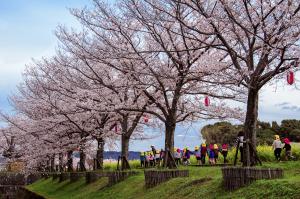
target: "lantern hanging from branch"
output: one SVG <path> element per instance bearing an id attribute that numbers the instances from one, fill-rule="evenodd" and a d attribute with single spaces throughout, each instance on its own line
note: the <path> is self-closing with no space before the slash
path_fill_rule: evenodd
<path id="1" fill-rule="evenodd" d="M 295 80 L 294 79 L 294 72 L 293 71 L 289 71 L 287 74 L 287 82 L 290 86 L 291 85 L 293 84 Z"/>
<path id="2" fill-rule="evenodd" d="M 210 100 L 208 96 L 206 96 L 204 100 L 204 104 L 207 108 L 210 104 Z"/>

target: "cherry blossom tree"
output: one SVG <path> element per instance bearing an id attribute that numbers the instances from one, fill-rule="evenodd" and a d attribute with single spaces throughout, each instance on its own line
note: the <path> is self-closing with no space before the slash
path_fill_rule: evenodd
<path id="1" fill-rule="evenodd" d="M 9 127 L 2 127 L 0 130 L 0 153 L 5 157 L 9 159 L 15 159 L 20 157 L 21 155 L 21 151 L 19 151 L 16 147 L 15 137 L 18 135 L 14 133 L 14 130 L 12 126 L 7 126 Z"/>
<path id="2" fill-rule="evenodd" d="M 210 1 L 192 0 L 184 1 L 173 0 L 163 2 L 179 6 L 185 11 L 186 21 L 175 15 L 171 16 L 178 20 L 186 28 L 193 32 L 193 34 L 208 35 L 216 39 L 212 47 L 227 55 L 225 59 L 231 61 L 231 67 L 234 72 L 231 77 L 239 80 L 239 85 L 246 88 L 248 92 L 247 106 L 244 131 L 246 142 L 252 144 L 255 148 L 256 142 L 256 132 L 255 128 L 257 123 L 259 91 L 267 84 L 275 81 L 294 71 L 298 70 L 299 49 L 300 7 L 299 1 L 293 0 L 268 0 L 264 1 L 254 0 L 248 1 L 244 0 L 238 1 L 216 0 Z M 254 165 L 256 161 L 254 151 L 249 151 L 249 145 L 246 144 L 244 166 Z M 200 36 L 193 39 L 198 42 L 200 47 L 204 41 Z M 152 0 L 148 2 L 154 4 Z"/>
<path id="3" fill-rule="evenodd" d="M 60 40 L 64 43 L 64 48 L 82 59 L 89 66 L 96 62 L 106 65 L 107 70 L 114 70 L 122 74 L 122 79 L 126 80 L 140 97 L 138 103 L 130 105 L 119 103 L 113 103 L 120 110 L 146 113 L 157 117 L 165 126 L 165 151 L 172 151 L 174 147 L 174 133 L 177 123 L 200 118 L 210 119 L 216 118 L 240 117 L 239 111 L 225 106 L 221 99 L 234 99 L 242 102 L 243 89 L 235 89 L 235 85 L 239 82 L 235 79 L 227 78 L 227 74 L 233 72 L 225 58 L 226 54 L 210 48 L 214 41 L 212 37 L 204 35 L 200 35 L 204 42 L 192 50 L 186 48 L 199 43 L 195 42 L 192 34 L 177 21 L 159 9 L 144 1 L 123 1 L 117 6 L 111 7 L 99 1 L 94 1 L 94 9 L 73 10 L 73 14 L 78 18 L 85 28 L 83 32 L 77 33 L 73 31 L 69 32 L 62 28 L 59 35 Z M 199 105 L 199 99 L 203 100 L 205 96 L 212 96 L 215 102 L 209 107 L 205 107 L 201 102 Z M 167 154 L 164 166 L 171 167 L 169 159 Z M 173 8 L 163 7 L 169 12 L 174 14 Z"/>
<path id="4" fill-rule="evenodd" d="M 72 150 L 79 147 L 80 151 L 80 169 L 85 171 L 85 156 L 83 152 L 85 142 L 90 139 L 98 140 L 98 149 L 96 159 L 96 168 L 103 168 L 103 161 L 104 141 L 110 133 L 108 129 L 104 130 L 104 125 L 111 118 L 106 114 L 98 113 L 94 112 L 86 106 L 83 108 L 78 106 L 79 102 L 82 103 L 87 99 L 82 90 L 87 89 L 88 85 L 84 83 L 83 79 L 73 74 L 67 74 L 55 61 L 45 60 L 42 62 L 38 62 L 32 67 L 27 70 L 24 77 L 24 85 L 19 86 L 19 94 L 12 97 L 11 100 L 17 112 L 25 116 L 31 124 L 24 123 L 18 124 L 14 122 L 19 128 L 29 133 L 38 132 L 45 137 L 49 137 L 45 131 L 53 136 L 52 140 L 59 140 L 54 142 L 55 148 L 68 148 L 69 159 L 71 156 Z M 72 161 L 70 159 L 68 168 L 71 168 Z M 59 152 L 59 156 L 62 157 L 62 152 Z M 74 82 L 72 78 L 77 79 Z M 73 145 L 69 143 L 73 141 Z M 75 142 L 78 144 L 74 146 Z M 67 81 L 73 81 L 71 83 Z"/>
<path id="5" fill-rule="evenodd" d="M 121 108 L 122 107 L 128 107 L 137 106 L 134 104 L 138 104 L 144 109 L 148 106 L 148 102 L 140 93 L 135 90 L 134 85 L 128 77 L 128 73 L 113 67 L 115 63 L 110 63 L 106 56 L 113 57 L 115 54 L 98 55 L 98 52 L 86 52 L 86 48 L 91 48 L 85 45 L 90 45 L 92 44 L 78 41 L 82 39 L 88 40 L 83 33 L 69 32 L 64 28 L 60 28 L 57 34 L 58 37 L 62 43 L 61 49 L 64 55 L 69 54 L 69 59 L 65 56 L 60 61 L 68 64 L 61 64 L 63 65 L 87 78 L 89 82 L 93 82 L 98 88 L 95 87 L 85 92 L 90 92 L 90 101 L 93 105 L 93 110 L 99 112 L 105 112 L 113 115 L 112 124 L 108 126 L 116 134 L 121 136 L 121 156 L 127 159 L 129 150 L 129 142 L 131 138 L 135 139 L 136 137 L 146 139 L 143 135 L 143 129 L 142 125 L 146 125 L 141 120 L 144 116 L 143 111 L 136 112 L 134 111 L 128 111 Z M 116 64 L 121 64 L 127 59 L 118 59 Z M 94 95 L 97 89 L 103 94 L 100 95 Z M 126 169 L 126 167 L 122 160 L 122 169 Z M 80 107 L 86 107 L 83 103 Z M 108 47 L 103 45 L 103 49 Z"/>
<path id="6" fill-rule="evenodd" d="M 203 119 L 222 119 L 231 118 L 242 119 L 241 109 L 226 105 L 226 101 L 233 100 L 239 102 L 245 102 L 245 90 L 249 95 L 258 80 L 251 76 L 246 63 L 261 67 L 259 59 L 260 53 L 276 53 L 264 46 L 273 45 L 270 39 L 262 48 L 253 48 L 252 62 L 245 58 L 248 52 L 242 48 L 247 38 L 248 25 L 240 39 L 235 29 L 242 29 L 227 12 L 226 8 L 242 12 L 235 5 L 243 6 L 244 4 L 214 0 L 214 4 L 203 1 L 186 1 L 164 0 L 160 1 L 144 0 L 140 1 L 132 0 L 128 1 L 120 0 L 114 5 L 95 0 L 93 9 L 75 9 L 71 12 L 81 23 L 83 27 L 81 31 L 59 27 L 57 36 L 61 43 L 59 49 L 54 57 L 37 61 L 25 71 L 24 82 L 19 86 L 18 93 L 10 98 L 17 114 L 13 117 L 2 115 L 5 120 L 18 129 L 20 143 L 25 140 L 31 140 L 23 145 L 30 148 L 23 157 L 36 159 L 32 164 L 39 165 L 41 161 L 49 159 L 48 164 L 52 169 L 55 155 L 59 154 L 61 160 L 62 154 L 67 152 L 70 158 L 73 149 L 80 148 L 80 168 L 85 171 L 85 147 L 93 140 L 97 140 L 97 168 L 102 168 L 104 144 L 105 140 L 115 140 L 119 134 L 121 138 L 121 155 L 127 159 L 130 139 L 137 137 L 144 137 L 144 125 L 148 125 L 165 125 L 165 150 L 164 167 L 175 167 L 171 154 L 174 148 L 174 137 L 176 125 Z M 252 121 L 248 113 L 245 121 Z M 261 45 L 260 38 L 253 40 Z M 152 123 L 145 122 L 151 117 Z M 261 36 L 262 27 L 257 34 Z M 276 62 L 276 56 L 270 63 Z M 41 144 L 44 150 L 38 150 Z M 234 25 L 227 27 L 225 23 Z M 122 169 L 126 168 L 122 161 Z M 257 96 L 255 104 L 257 110 Z M 156 119 L 161 122 L 155 124 Z M 251 41 L 252 35 L 248 32 Z M 71 165 L 71 159 L 67 165 Z"/>

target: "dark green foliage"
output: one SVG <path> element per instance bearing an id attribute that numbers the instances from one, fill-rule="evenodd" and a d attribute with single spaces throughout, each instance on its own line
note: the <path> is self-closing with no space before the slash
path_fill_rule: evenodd
<path id="1" fill-rule="evenodd" d="M 258 121 L 257 124 L 257 128 L 260 129 L 270 129 L 271 127 L 270 123 L 261 121 Z"/>
<path id="2" fill-rule="evenodd" d="M 227 122 L 218 122 L 212 125 L 208 125 L 202 128 L 201 132 L 202 136 L 206 141 L 206 143 L 220 143 L 218 144 L 227 143 L 233 145 L 237 136 L 238 132 L 243 129 L 243 126 L 239 125 L 232 125 L 231 123 Z"/>
<path id="3" fill-rule="evenodd" d="M 294 142 L 300 142 L 300 120 L 282 120 L 280 127 L 275 120 L 271 124 L 267 122 L 257 121 L 257 144 L 265 144 L 269 145 L 273 143 L 274 135 L 278 134 L 281 138 L 287 137 Z M 233 145 L 239 131 L 243 129 L 243 125 L 233 125 L 228 122 L 218 122 L 212 125 L 207 125 L 202 128 L 201 132 L 202 136 L 206 141 L 208 143 L 219 143 L 217 144 L 227 143 Z"/>
<path id="4" fill-rule="evenodd" d="M 272 121 L 272 125 L 271 128 L 274 129 L 272 130 L 276 132 L 280 130 L 280 127 L 276 121 Z"/>
<path id="5" fill-rule="evenodd" d="M 257 144 L 262 145 L 267 144 L 265 145 L 270 145 L 272 144 L 274 139 L 274 135 L 277 134 L 271 129 L 258 129 L 257 132 Z"/>
<path id="6" fill-rule="evenodd" d="M 288 132 L 292 131 L 294 129 L 300 129 L 300 120 L 297 120 L 294 119 L 290 120 L 282 120 L 281 125 L 281 127 L 282 129 L 287 131 Z"/>
<path id="7" fill-rule="evenodd" d="M 289 134 L 290 139 L 296 142 L 300 142 L 300 129 L 293 129 Z"/>

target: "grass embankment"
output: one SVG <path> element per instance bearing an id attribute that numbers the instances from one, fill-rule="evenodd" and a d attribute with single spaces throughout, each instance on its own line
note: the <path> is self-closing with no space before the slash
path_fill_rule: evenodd
<path id="1" fill-rule="evenodd" d="M 73 184 L 68 181 L 60 183 L 51 179 L 41 180 L 27 187 L 30 190 L 52 199 L 65 199 L 69 198 L 76 199 L 110 198 L 112 199 L 116 198 L 120 199 L 163 198 L 181 199 L 202 198 L 273 198 L 300 198 L 300 161 L 291 161 L 293 162 L 269 163 L 264 163 L 264 167 L 270 167 L 283 168 L 285 172 L 284 178 L 275 180 L 263 180 L 257 181 L 247 187 L 245 187 L 233 192 L 227 192 L 222 189 L 222 182 L 221 169 L 218 167 L 180 167 L 183 168 L 188 168 L 190 171 L 190 177 L 186 178 L 179 178 L 173 179 L 158 186 L 150 189 L 145 189 L 144 184 L 144 175 L 141 169 L 139 175 L 129 177 L 128 179 L 111 187 L 105 187 L 107 179 L 103 178 L 92 184 L 86 185 L 83 178 Z M 205 180 L 199 180 L 199 179 L 208 178 Z"/>

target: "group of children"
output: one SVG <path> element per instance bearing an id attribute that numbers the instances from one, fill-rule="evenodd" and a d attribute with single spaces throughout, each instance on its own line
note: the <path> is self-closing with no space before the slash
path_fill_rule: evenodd
<path id="1" fill-rule="evenodd" d="M 220 152 L 222 155 L 224 160 L 224 164 L 228 163 L 227 159 L 228 151 L 228 144 L 224 144 L 220 147 L 216 144 L 208 144 L 202 143 L 200 147 L 196 146 L 192 152 L 188 147 L 183 148 L 185 149 L 174 148 L 173 156 L 175 161 L 178 166 L 180 164 L 185 165 L 189 165 L 191 156 L 194 155 L 197 161 L 197 164 L 202 165 L 200 164 L 205 164 L 206 157 L 210 158 L 208 160 L 209 164 L 213 165 L 217 163 Z M 165 150 L 156 150 L 152 144 L 150 151 L 143 152 L 142 151 L 140 155 L 141 167 L 146 167 L 144 168 L 151 167 L 160 166 L 161 163 L 165 155 Z M 291 152 L 291 145 L 289 139 L 285 138 L 281 140 L 279 136 L 275 134 L 275 138 L 272 146 L 274 151 L 275 158 L 279 161 L 281 160 L 281 155 L 282 149 L 285 149 L 285 156 L 286 160 L 290 159 L 294 159 Z M 243 136 L 240 132 L 238 136 L 239 142 L 239 148 L 241 152 L 241 162 L 242 160 Z"/>
<path id="2" fill-rule="evenodd" d="M 224 163 L 227 163 L 227 160 L 226 160 L 228 152 L 228 144 L 222 144 L 222 147 L 220 147 L 216 144 L 213 144 L 207 145 L 203 142 L 200 147 L 196 146 L 194 150 L 195 151 L 190 151 L 187 147 L 182 150 L 178 149 L 174 149 L 174 157 L 177 165 L 178 164 L 183 163 L 181 164 L 186 165 L 190 164 L 190 159 L 191 155 L 194 155 L 197 161 L 197 165 L 205 164 L 206 158 L 208 155 L 208 160 L 209 164 L 213 165 L 217 163 L 219 156 L 220 152 L 223 155 L 224 159 Z"/>
<path id="3" fill-rule="evenodd" d="M 163 150 L 159 151 L 160 150 L 156 150 L 154 151 L 150 151 L 142 152 L 140 153 L 140 157 L 141 167 L 146 167 L 144 168 L 159 166 L 164 155 L 164 151 Z"/>
<path id="4" fill-rule="evenodd" d="M 221 148 L 217 144 L 213 144 L 207 145 L 203 142 L 200 147 L 198 146 L 195 147 L 194 151 L 192 151 L 187 147 L 186 147 L 182 150 L 178 148 L 174 148 L 173 156 L 175 161 L 177 165 L 181 164 L 185 165 L 189 165 L 191 156 L 194 155 L 197 161 L 197 164 L 202 165 L 200 164 L 205 164 L 206 158 L 208 155 L 209 164 L 213 165 L 217 163 L 219 156 L 220 152 L 223 156 L 224 160 L 224 164 L 227 163 L 228 145 L 229 144 L 222 144 Z M 141 152 L 140 157 L 141 167 L 145 167 L 146 168 L 151 167 L 160 166 L 162 160 L 165 154 L 164 150 L 155 150 L 154 146 L 151 146 L 152 150 L 151 151 Z"/>
<path id="5" fill-rule="evenodd" d="M 295 159 L 293 158 L 291 150 L 292 150 L 291 146 L 290 141 L 288 138 L 280 139 L 279 135 L 274 135 L 275 138 L 272 145 L 274 151 L 274 155 L 276 159 L 276 160 L 280 161 L 281 159 L 281 153 L 282 149 L 285 149 L 285 158 L 286 160 Z"/>

